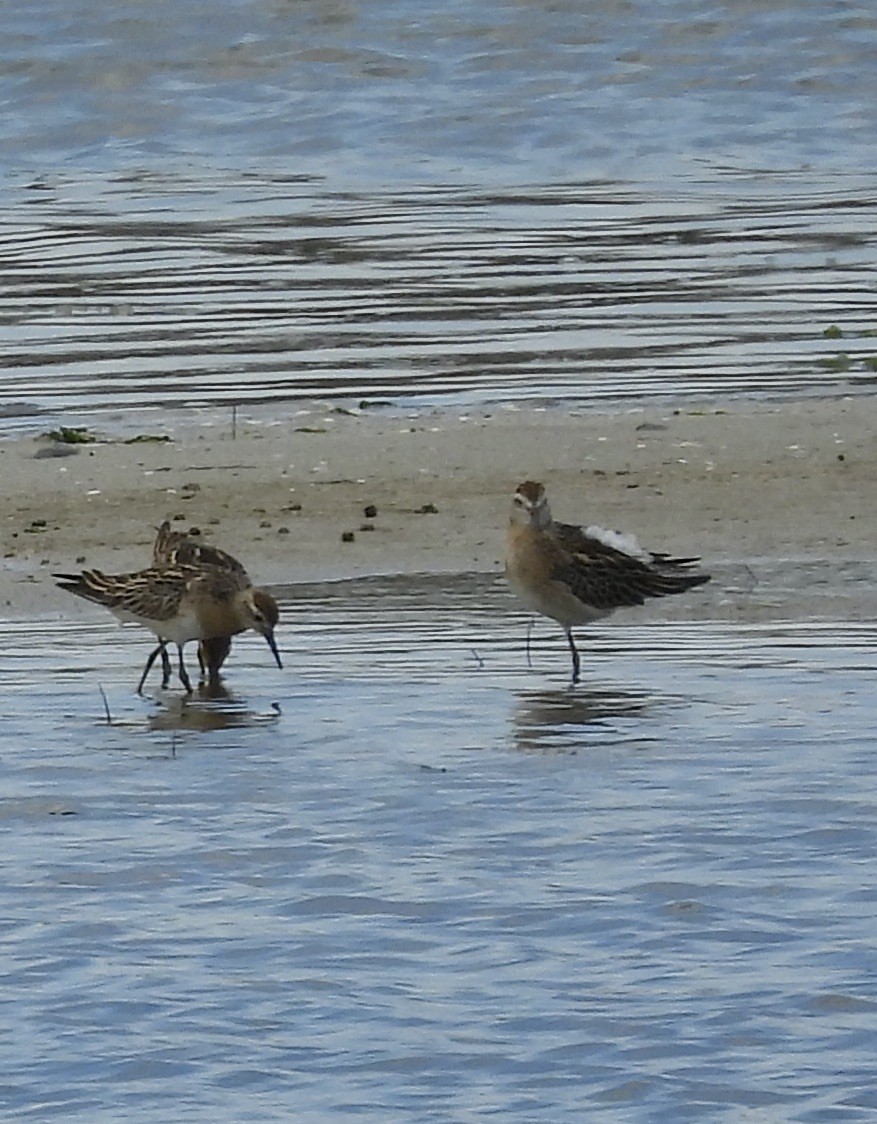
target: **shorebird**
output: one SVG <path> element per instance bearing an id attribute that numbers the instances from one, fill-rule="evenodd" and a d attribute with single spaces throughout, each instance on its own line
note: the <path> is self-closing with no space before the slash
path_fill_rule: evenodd
<path id="1" fill-rule="evenodd" d="M 221 549 L 196 540 L 195 536 L 201 534 L 195 527 L 186 532 L 172 530 L 170 521 L 166 520 L 158 527 L 153 549 L 153 565 L 160 567 L 181 565 L 200 566 L 215 566 L 248 579 L 245 568 L 236 558 Z M 204 638 L 198 644 L 198 659 L 202 676 L 206 673 L 209 687 L 217 687 L 220 681 L 219 672 L 231 649 L 231 636 Z M 160 639 L 159 644 L 149 657 L 138 691 L 142 690 L 142 686 L 157 656 L 161 654 L 163 674 L 162 686 L 167 688 L 171 674 L 171 666 L 164 642 Z M 277 620 L 277 610 L 274 604 L 274 619 Z"/>
<path id="2" fill-rule="evenodd" d="M 666 554 L 643 551 L 632 537 L 593 526 L 586 528 L 553 521 L 543 484 L 528 480 L 519 485 L 513 497 L 507 538 L 506 575 L 510 586 L 529 609 L 556 620 L 564 630 L 572 657 L 572 682 L 580 680 L 580 660 L 571 627 L 591 623 L 620 608 L 641 605 L 648 598 L 677 594 L 708 581 L 710 575 L 686 569 L 699 558 L 674 558 Z"/>
<path id="3" fill-rule="evenodd" d="M 188 694 L 193 690 L 185 667 L 183 648 L 188 641 L 228 637 L 251 628 L 264 635 L 279 667 L 283 665 L 273 635 L 278 618 L 277 606 L 272 597 L 264 591 L 253 588 L 247 576 L 214 566 L 175 565 L 164 567 L 151 567 L 140 571 L 118 575 L 106 575 L 95 569 L 76 574 L 55 574 L 59 587 L 108 608 L 120 621 L 133 621 L 150 629 L 159 639 L 159 649 L 152 653 L 138 685 L 140 691 L 154 659 L 165 643 L 172 642 L 178 647 L 179 677 Z"/>

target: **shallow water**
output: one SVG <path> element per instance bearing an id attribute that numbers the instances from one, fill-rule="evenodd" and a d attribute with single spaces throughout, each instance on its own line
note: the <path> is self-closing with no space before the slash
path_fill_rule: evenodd
<path id="1" fill-rule="evenodd" d="M 248 183 L 97 185 L 89 202 L 70 200 L 63 188 L 37 193 L 23 219 L 10 214 L 0 228 L 0 319 L 2 323 L 0 402 L 3 431 L 73 422 L 166 431 L 172 410 L 229 409 L 233 402 L 271 417 L 310 399 L 402 403 L 605 402 L 720 395 L 861 392 L 874 388 L 877 359 L 869 289 L 875 249 L 873 191 L 853 180 L 818 184 L 744 178 L 704 194 L 693 187 L 634 189 L 619 183 L 554 184 L 503 191 L 440 189 L 334 194 L 325 186 L 251 178 Z"/>
<path id="2" fill-rule="evenodd" d="M 619 619 L 582 638 L 584 681 L 571 690 L 564 638 L 544 621 L 534 629 L 530 669 L 523 650 L 527 621 L 498 579 L 386 579 L 298 589 L 283 603 L 285 671 L 277 671 L 259 638 L 238 640 L 229 661 L 226 699 L 184 701 L 176 690 L 139 700 L 132 692 L 149 639 L 95 615 L 79 622 L 12 622 L 5 626 L 2 819 L 6 827 L 0 937 L 4 993 L 16 1030 L 0 1040 L 5 1119 L 272 1120 L 685 1120 L 869 1120 L 874 1114 L 875 923 L 875 626 L 847 621 L 748 623 Z"/>
<path id="3" fill-rule="evenodd" d="M 41 0 L 4 12 L 0 82 L 6 128 L 0 138 L 0 410 L 3 431 L 57 422 L 167 427 L 167 411 L 241 404 L 273 410 L 314 398 L 472 403 L 555 399 L 588 402 L 673 395 L 780 394 L 871 390 L 875 379 L 873 273 L 876 222 L 872 170 L 877 134 L 877 16 L 869 4 L 762 0 L 706 7 L 691 0 L 535 4 L 513 0 L 425 7 L 419 0 L 353 3 L 210 0 L 155 6 L 142 0 Z"/>
<path id="4" fill-rule="evenodd" d="M 274 0 L 197 0 L 156 8 L 144 0 L 120 0 L 109 10 L 95 0 L 40 0 L 8 10 L 0 50 L 0 87 L 8 124 L 0 141 L 0 167 L 24 178 L 34 169 L 83 168 L 161 172 L 258 169 L 380 183 L 548 181 L 587 171 L 588 178 L 663 177 L 706 168 L 811 169 L 832 174 L 869 169 L 873 162 L 877 14 L 864 1 L 816 5 L 800 0 L 755 0 L 706 8 L 695 0 L 596 0 L 586 8 L 570 0 L 543 5 L 523 0 L 484 0 L 475 8 L 458 0 L 430 8 L 415 0 L 285 3 Z"/>

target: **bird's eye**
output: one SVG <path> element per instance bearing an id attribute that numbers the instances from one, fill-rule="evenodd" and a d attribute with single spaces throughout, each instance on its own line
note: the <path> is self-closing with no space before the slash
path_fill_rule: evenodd
<path id="1" fill-rule="evenodd" d="M 515 494 L 513 502 L 518 506 L 522 506 L 523 501 L 519 494 Z"/>

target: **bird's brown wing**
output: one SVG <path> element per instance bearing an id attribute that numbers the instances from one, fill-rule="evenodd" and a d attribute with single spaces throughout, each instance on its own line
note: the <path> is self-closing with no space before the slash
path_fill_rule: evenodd
<path id="1" fill-rule="evenodd" d="M 648 598 L 665 596 L 682 592 L 709 580 L 709 575 L 667 568 L 637 559 L 583 534 L 577 550 L 571 552 L 560 547 L 552 575 L 556 579 L 565 582 L 577 598 L 598 610 L 607 611 L 612 609 L 640 605 Z"/>
<path id="2" fill-rule="evenodd" d="M 173 531 L 168 520 L 159 527 L 153 550 L 153 559 L 157 566 L 209 566 L 223 569 L 242 575 L 247 575 L 244 566 L 233 556 L 219 548 L 195 540 L 190 533 Z"/>
<path id="3" fill-rule="evenodd" d="M 590 558 L 598 558 L 602 557 L 615 560 L 631 557 L 621 550 L 603 542 L 592 535 L 588 535 L 582 527 L 575 525 L 554 521 L 551 527 L 551 534 L 563 548 L 571 553 L 581 553 Z M 687 567 L 701 561 L 697 556 L 685 557 L 676 557 L 664 552 L 648 552 L 649 560 L 653 566 L 670 570 Z"/>
<path id="4" fill-rule="evenodd" d="M 142 571 L 116 575 L 107 575 L 98 570 L 89 570 L 77 575 L 55 574 L 60 587 L 85 599 L 113 610 L 123 610 L 148 619 L 158 621 L 171 619 L 177 614 L 181 599 L 189 583 L 200 574 L 200 570 L 185 567 L 165 568 L 152 567 Z"/>

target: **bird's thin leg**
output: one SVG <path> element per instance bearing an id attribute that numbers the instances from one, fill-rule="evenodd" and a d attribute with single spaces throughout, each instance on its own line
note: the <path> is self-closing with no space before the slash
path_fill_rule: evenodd
<path id="1" fill-rule="evenodd" d="M 168 659 L 163 640 L 160 641 L 157 647 L 153 650 L 148 659 L 137 687 L 137 693 L 142 694 L 144 684 L 157 656 L 161 653 L 162 657 L 163 670 Z M 167 682 L 163 681 L 163 686 L 167 686 Z"/>
<path id="2" fill-rule="evenodd" d="M 192 688 L 185 666 L 184 662 L 183 645 L 177 645 L 179 657 L 179 678 L 185 689 L 188 694 L 192 694 Z"/>
<path id="3" fill-rule="evenodd" d="M 162 688 L 167 689 L 170 682 L 172 671 L 171 661 L 166 649 L 166 645 L 162 640 L 161 645 L 162 667 Z"/>
<path id="4" fill-rule="evenodd" d="M 531 633 L 535 623 L 532 617 L 528 619 L 526 635 L 526 656 L 528 669 L 532 669 L 531 650 Z"/>
<path id="5" fill-rule="evenodd" d="M 574 640 L 571 629 L 566 629 L 566 635 L 572 657 L 573 670 L 572 683 L 578 683 L 580 676 L 580 662 L 579 655 Z"/>

